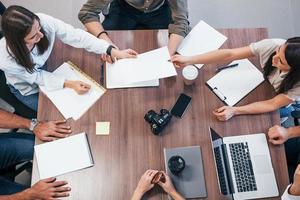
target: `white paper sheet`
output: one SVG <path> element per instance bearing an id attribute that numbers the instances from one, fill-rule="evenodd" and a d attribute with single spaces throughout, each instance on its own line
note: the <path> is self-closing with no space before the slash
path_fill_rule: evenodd
<path id="1" fill-rule="evenodd" d="M 34 150 L 35 148 L 35 156 L 36 156 L 39 173 L 39 178 L 42 179 L 53 177 L 67 173 L 77 170 L 93 166 L 93 161 L 88 143 L 86 133 L 79 133 L 81 134 L 74 135 L 69 137 L 38 145 L 35 145 Z"/>
<path id="2" fill-rule="evenodd" d="M 79 75 L 76 71 L 72 69 L 68 63 L 63 63 L 60 67 L 56 69 L 53 73 L 64 77 L 69 80 L 80 80 L 91 85 L 91 89 L 86 94 L 80 95 L 76 93 L 73 89 L 68 88 L 64 88 L 60 90 L 52 91 L 47 91 L 45 87 L 41 86 L 40 88 L 52 102 L 62 114 L 66 119 L 71 118 L 75 120 L 79 119 L 98 99 L 104 94 L 105 90 L 102 90 L 91 81 L 87 78 Z"/>
<path id="3" fill-rule="evenodd" d="M 212 27 L 203 21 L 200 21 L 191 31 L 184 39 L 180 45 L 177 50 L 178 53 L 185 56 L 192 56 L 209 52 L 217 49 L 220 48 L 227 39 L 227 37 L 223 35 L 216 30 Z M 204 64 L 196 64 L 196 66 L 200 69 L 203 65 Z"/>
<path id="4" fill-rule="evenodd" d="M 228 105 L 231 106 L 235 105 L 237 103 L 244 97 L 254 89 L 261 83 L 264 81 L 263 74 L 247 59 L 240 60 L 234 61 L 229 65 L 236 63 L 240 64 L 237 67 L 229 68 L 223 70 L 207 81 L 207 83 L 211 88 L 216 95 Z"/>
<path id="5" fill-rule="evenodd" d="M 114 87 L 125 86 L 130 85 L 134 83 L 138 83 L 148 81 L 159 80 L 157 79 L 178 75 L 172 63 L 167 61 L 171 58 L 170 57 L 167 46 L 157 49 L 141 54 L 139 54 L 137 58 L 129 59 L 123 59 L 119 60 L 112 65 L 107 65 L 106 70 L 106 80 L 107 84 L 110 88 Z"/>

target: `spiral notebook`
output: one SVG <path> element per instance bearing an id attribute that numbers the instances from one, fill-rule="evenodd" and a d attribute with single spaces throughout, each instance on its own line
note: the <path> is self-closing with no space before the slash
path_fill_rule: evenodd
<path id="1" fill-rule="evenodd" d="M 238 63 L 238 67 L 228 68 L 223 70 L 218 73 L 213 77 L 206 82 L 206 83 L 215 94 L 226 104 L 230 106 L 234 106 L 236 104 L 248 94 L 264 81 L 263 74 L 247 59 L 243 59 L 241 60 L 234 61 L 229 65 L 233 64 Z"/>

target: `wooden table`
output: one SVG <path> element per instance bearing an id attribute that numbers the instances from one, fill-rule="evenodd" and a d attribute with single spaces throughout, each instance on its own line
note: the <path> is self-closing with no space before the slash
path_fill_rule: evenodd
<path id="1" fill-rule="evenodd" d="M 72 188 L 70 199 L 87 200 L 121 200 L 130 198 L 142 174 L 148 169 L 165 170 L 164 163 L 163 149 L 165 148 L 200 145 L 202 150 L 208 199 L 223 199 L 219 192 L 208 127 L 212 126 L 217 132 L 224 136 L 262 132 L 267 132 L 269 127 L 279 123 L 278 111 L 266 114 L 247 116 L 237 116 L 226 122 L 218 122 L 212 114 L 212 110 L 224 105 L 208 88 L 204 83 L 214 75 L 215 65 L 204 66 L 200 71 L 199 78 L 194 86 L 185 86 L 179 71 L 179 76 L 160 80 L 160 86 L 152 88 L 117 89 L 107 91 L 85 115 L 76 122 L 69 120 L 74 134 L 82 132 L 88 133 L 90 143 L 95 163 L 94 167 L 71 173 L 58 177 L 63 180 L 67 180 Z M 48 68 L 52 70 L 66 61 L 71 60 L 97 81 L 100 82 L 100 68 L 101 62 L 99 56 L 57 42 L 48 63 Z M 163 46 L 167 44 L 167 30 L 162 30 L 156 31 L 120 31 L 110 32 L 110 36 L 120 49 L 131 48 L 141 53 Z M 158 112 L 162 108 L 171 108 L 182 91 L 192 97 L 192 103 L 182 119 L 173 118 L 171 124 L 166 128 L 161 136 L 152 135 L 149 124 L 144 119 L 144 115 L 148 110 L 153 109 Z M 267 29 L 220 29 L 220 31 L 229 38 L 222 48 L 229 48 L 240 47 L 267 37 Z M 285 160 L 284 147 L 269 145 L 280 194 L 282 194 L 288 183 L 288 174 Z M 55 120 L 63 118 L 47 97 L 40 93 L 38 120 Z M 275 95 L 269 83 L 264 82 L 237 105 L 242 105 L 252 102 L 267 99 Z M 95 125 L 96 121 L 111 121 L 110 136 L 95 136 Z M 146 199 L 168 199 L 159 187 L 156 187 L 146 195 Z M 35 161 L 33 173 L 33 182 L 38 181 L 38 174 Z M 258 59 L 250 59 L 258 66 Z"/>

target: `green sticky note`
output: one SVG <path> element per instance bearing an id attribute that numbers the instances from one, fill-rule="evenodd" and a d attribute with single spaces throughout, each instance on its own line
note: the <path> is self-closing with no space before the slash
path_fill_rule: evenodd
<path id="1" fill-rule="evenodd" d="M 96 135 L 109 135 L 110 127 L 110 122 L 96 122 Z"/>

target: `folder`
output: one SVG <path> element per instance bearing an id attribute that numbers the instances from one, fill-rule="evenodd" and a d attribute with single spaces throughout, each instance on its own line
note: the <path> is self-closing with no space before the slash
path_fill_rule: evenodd
<path id="1" fill-rule="evenodd" d="M 34 149 L 35 151 L 35 155 L 37 162 L 39 174 L 39 178 L 42 179 L 53 177 L 81 169 L 90 167 L 94 165 L 94 163 L 86 133 L 79 133 L 81 134 L 74 135 L 69 137 L 38 145 L 35 145 Z"/>
<path id="2" fill-rule="evenodd" d="M 176 189 L 183 197 L 187 199 L 192 198 L 203 198 L 207 196 L 204 174 L 203 164 L 200 146 L 190 146 L 186 147 L 180 147 L 176 148 L 164 149 L 164 155 L 166 172 L 170 177 Z M 171 157 L 177 155 L 181 156 L 185 161 L 185 166 L 184 170 L 177 175 L 172 174 L 168 167 L 168 162 Z"/>
<path id="3" fill-rule="evenodd" d="M 228 68 L 223 70 L 218 73 L 206 82 L 209 87 L 226 105 L 233 106 L 236 104 L 259 85 L 264 81 L 263 74 L 247 59 L 240 60 L 234 61 L 228 65 L 238 63 L 238 67 Z"/>
<path id="4" fill-rule="evenodd" d="M 71 118 L 75 120 L 79 119 L 106 91 L 103 87 L 90 77 L 87 75 L 71 62 L 64 63 L 53 72 L 55 75 L 64 77 L 65 79 L 72 80 L 77 80 L 82 81 L 91 85 L 91 89 L 86 93 L 81 95 L 77 94 L 74 90 L 69 88 L 65 88 L 58 90 L 53 91 L 49 91 L 43 86 L 40 87 L 41 91 L 48 97 L 66 119 Z"/>

